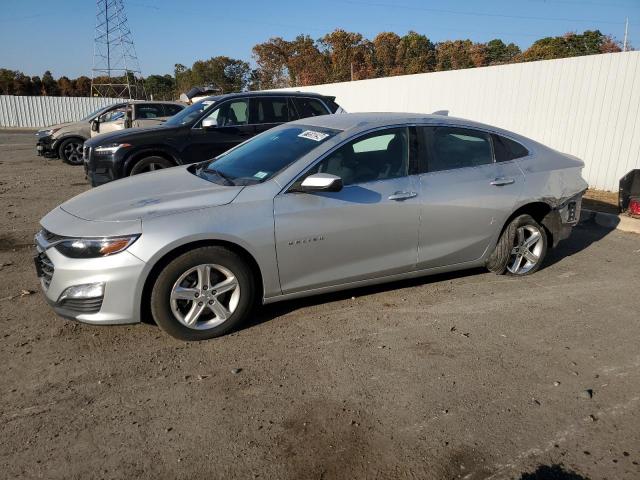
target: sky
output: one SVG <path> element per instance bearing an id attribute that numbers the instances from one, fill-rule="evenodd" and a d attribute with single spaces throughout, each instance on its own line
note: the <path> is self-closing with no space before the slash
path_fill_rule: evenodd
<path id="1" fill-rule="evenodd" d="M 371 39 L 380 31 L 392 31 L 402 35 L 411 30 L 427 35 L 434 42 L 452 39 L 469 39 L 480 42 L 500 37 L 505 43 L 514 42 L 524 50 L 539 38 L 595 28 L 622 41 L 624 35 L 625 17 L 629 17 L 629 41 L 640 50 L 640 0 L 338 0 L 309 1 L 305 0 L 243 0 L 237 1 L 199 0 L 125 0 L 125 8 L 143 75 L 173 73 L 174 64 L 179 63 L 189 66 L 196 60 L 223 55 L 252 62 L 251 50 L 254 45 L 276 36 L 291 39 L 302 33 L 318 38 L 337 28 L 358 32 Z M 96 9 L 96 0 L 0 0 L 0 68 L 19 70 L 28 75 L 41 75 L 47 68 L 56 77 L 64 75 L 72 78 L 81 75 L 91 76 Z"/>

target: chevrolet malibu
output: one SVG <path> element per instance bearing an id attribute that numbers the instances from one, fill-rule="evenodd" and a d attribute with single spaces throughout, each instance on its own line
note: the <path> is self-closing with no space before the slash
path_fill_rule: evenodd
<path id="1" fill-rule="evenodd" d="M 36 235 L 36 267 L 47 299 L 59 315 L 93 324 L 135 323 L 149 315 L 169 334 L 183 340 L 200 340 L 220 336 L 243 324 L 255 303 L 267 303 L 406 278 L 482 266 L 498 274 L 517 276 L 530 275 L 541 267 L 547 250 L 569 235 L 579 216 L 582 195 L 587 185 L 580 175 L 584 162 L 519 135 L 479 123 L 436 115 L 390 114 L 349 114 L 301 119 L 269 130 L 209 161 L 157 171 L 113 182 L 75 197 L 50 212 L 41 221 L 42 230 Z"/>

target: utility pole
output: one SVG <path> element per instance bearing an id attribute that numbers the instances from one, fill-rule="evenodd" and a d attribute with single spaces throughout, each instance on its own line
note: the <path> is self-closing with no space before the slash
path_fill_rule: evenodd
<path id="1" fill-rule="evenodd" d="M 350 80 L 353 81 L 354 79 L 354 71 L 353 62 L 351 62 L 350 65 Z"/>
<path id="2" fill-rule="evenodd" d="M 91 96 L 136 99 L 146 99 L 142 75 L 124 8 L 124 0 L 96 0 L 97 8 L 91 90 Z"/>
<path id="3" fill-rule="evenodd" d="M 625 25 L 625 29 L 623 45 L 623 51 L 626 52 L 627 50 L 628 31 L 628 17 L 626 17 Z"/>

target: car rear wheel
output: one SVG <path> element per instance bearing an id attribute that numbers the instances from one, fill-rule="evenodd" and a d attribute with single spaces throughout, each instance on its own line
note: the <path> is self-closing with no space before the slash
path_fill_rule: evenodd
<path id="1" fill-rule="evenodd" d="M 131 176 L 147 172 L 168 168 L 175 166 L 174 163 L 162 157 L 156 156 L 151 156 L 142 159 L 135 164 L 131 170 L 130 174 Z"/>
<path id="2" fill-rule="evenodd" d="M 151 299 L 151 310 L 156 323 L 171 336 L 183 340 L 204 340 L 224 335 L 238 326 L 246 319 L 253 305 L 256 289 L 250 269 L 242 258 L 233 252 L 223 247 L 212 246 L 198 248 L 177 257 L 164 268 L 158 277 L 152 290 Z"/>
<path id="3" fill-rule="evenodd" d="M 518 276 L 529 275 L 540 269 L 547 252 L 547 235 L 545 229 L 530 215 L 525 214 L 514 218 L 504 230 L 492 254 L 487 261 L 487 268 L 494 273 Z"/>
<path id="4" fill-rule="evenodd" d="M 73 165 L 83 165 L 83 140 L 75 138 L 71 138 L 63 141 L 59 148 L 59 155 L 62 160 L 66 163 Z"/>

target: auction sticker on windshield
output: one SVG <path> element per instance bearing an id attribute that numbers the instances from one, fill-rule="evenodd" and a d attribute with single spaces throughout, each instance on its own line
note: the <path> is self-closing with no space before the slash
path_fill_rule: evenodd
<path id="1" fill-rule="evenodd" d="M 329 136 L 329 135 L 324 133 L 311 130 L 306 130 L 298 135 L 298 137 L 306 138 L 312 140 L 316 141 L 318 142 L 323 140 Z"/>

